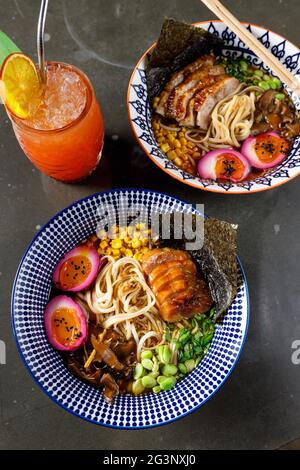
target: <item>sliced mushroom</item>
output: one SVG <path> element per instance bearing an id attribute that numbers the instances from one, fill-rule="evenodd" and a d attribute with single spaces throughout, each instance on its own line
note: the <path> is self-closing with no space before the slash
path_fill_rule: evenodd
<path id="1" fill-rule="evenodd" d="M 114 399 L 119 393 L 119 387 L 112 375 L 108 373 L 107 373 L 102 376 L 100 383 L 104 386 L 103 394 L 106 401 L 110 404 L 112 404 Z"/>
<path id="2" fill-rule="evenodd" d="M 97 359 L 95 360 L 101 360 L 101 359 L 111 368 L 115 370 L 120 371 L 124 369 L 124 367 L 122 363 L 120 363 L 117 357 L 113 351 L 106 344 L 102 342 L 98 342 L 96 338 L 92 334 L 91 341 L 93 346 L 97 353 Z"/>

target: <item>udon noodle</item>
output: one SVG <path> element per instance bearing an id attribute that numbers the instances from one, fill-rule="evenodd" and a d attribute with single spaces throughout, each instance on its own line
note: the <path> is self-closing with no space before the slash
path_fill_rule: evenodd
<path id="1" fill-rule="evenodd" d="M 204 136 L 199 130 L 188 130 L 186 133 L 186 138 L 195 143 L 206 152 L 214 149 L 223 148 L 240 147 L 240 143 L 249 137 L 254 122 L 255 106 L 257 98 L 256 93 L 262 93 L 262 90 L 256 86 L 245 87 L 241 84 L 235 92 L 219 102 L 215 107 L 211 116 L 211 123 L 207 132 Z"/>
<path id="2" fill-rule="evenodd" d="M 148 348 L 154 348 L 163 342 L 163 333 L 165 329 L 164 323 L 159 315 L 154 294 L 147 284 L 138 261 L 132 258 L 126 257 L 122 258 L 117 261 L 112 256 L 105 256 L 102 261 L 106 260 L 106 264 L 101 270 L 96 280 L 93 288 L 84 293 L 79 294 L 80 299 L 86 302 L 90 310 L 95 314 L 97 321 L 105 330 L 111 328 L 115 329 L 118 333 L 124 335 L 127 341 L 131 338 L 135 340 L 137 348 L 137 358 L 139 359 L 141 350 L 145 345 Z"/>

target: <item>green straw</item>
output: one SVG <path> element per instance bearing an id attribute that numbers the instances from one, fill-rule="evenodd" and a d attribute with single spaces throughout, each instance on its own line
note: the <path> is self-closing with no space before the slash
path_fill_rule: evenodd
<path id="1" fill-rule="evenodd" d="M 19 48 L 14 43 L 4 32 L 0 30 L 0 70 L 1 68 L 3 63 L 7 56 L 15 52 L 21 52 Z"/>

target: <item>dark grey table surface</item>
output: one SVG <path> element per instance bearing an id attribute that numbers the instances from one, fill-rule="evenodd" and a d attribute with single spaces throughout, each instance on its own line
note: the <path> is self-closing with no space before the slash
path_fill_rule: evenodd
<path id="1" fill-rule="evenodd" d="M 157 37 L 164 16 L 191 21 L 209 20 L 213 15 L 196 0 L 55 0 L 51 0 L 47 23 L 47 58 L 65 61 L 78 66 L 86 72 L 93 83 L 104 114 L 106 129 L 106 140 L 103 159 L 96 173 L 82 184 L 65 185 L 47 178 L 35 170 L 20 149 L 4 110 L 0 109 L 0 201 L 1 206 L 0 255 L 0 339 L 5 341 L 7 349 L 7 365 L 0 365 L 0 449 L 228 449 L 277 448 L 300 436 L 300 366 L 291 364 L 292 342 L 300 338 L 299 309 L 300 299 L 299 266 L 300 253 L 299 242 L 300 235 L 299 214 L 300 180 L 295 180 L 275 190 L 260 194 L 244 196 L 219 195 L 198 191 L 171 179 L 150 162 L 137 145 L 128 123 L 126 107 L 126 92 L 131 69 L 141 54 Z M 102 190 L 125 186 L 162 190 L 193 203 L 204 203 L 207 214 L 239 224 L 239 253 L 248 278 L 251 302 L 251 318 L 248 336 L 241 358 L 233 374 L 221 390 L 203 407 L 191 415 L 166 427 L 140 431 L 117 431 L 95 426 L 72 416 L 49 400 L 29 376 L 17 352 L 10 322 L 10 298 L 13 280 L 21 256 L 38 229 L 55 213 L 77 199 Z M 295 43 L 299 43 L 299 0 L 226 0 L 226 4 L 243 20 L 266 26 L 285 36 Z M 0 27 L 12 37 L 22 50 L 32 56 L 35 52 L 35 34 L 39 0 L 0 1 Z"/>

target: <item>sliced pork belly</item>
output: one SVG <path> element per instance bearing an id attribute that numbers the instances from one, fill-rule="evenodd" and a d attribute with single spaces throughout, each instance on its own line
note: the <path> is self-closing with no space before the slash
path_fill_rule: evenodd
<path id="1" fill-rule="evenodd" d="M 163 91 L 160 96 L 160 100 L 156 111 L 158 114 L 165 115 L 165 106 L 168 100 L 170 94 L 176 86 L 183 82 L 188 75 L 200 69 L 201 67 L 209 65 L 213 65 L 215 61 L 214 57 L 210 55 L 205 55 L 188 65 L 184 68 L 178 72 L 177 72 L 172 75 L 170 80 Z"/>
<path id="2" fill-rule="evenodd" d="M 171 322 L 176 322 L 183 318 L 188 318 L 193 316 L 197 313 L 204 313 L 209 310 L 212 304 L 212 298 L 208 287 L 205 280 L 197 271 L 196 266 L 189 254 L 185 251 L 166 248 L 157 248 L 144 255 L 142 261 L 142 266 L 147 278 L 147 280 L 154 293 L 160 312 L 161 317 L 166 321 Z"/>
<path id="3" fill-rule="evenodd" d="M 196 118 L 195 122 L 196 126 L 204 130 L 208 128 L 210 116 L 212 111 L 218 102 L 234 92 L 238 87 L 240 83 L 236 78 L 227 76 L 225 75 L 217 80 L 215 84 L 202 90 L 194 96 L 194 110 L 196 114 Z"/>
<path id="4" fill-rule="evenodd" d="M 179 121 L 185 118 L 188 103 L 195 93 L 198 86 L 201 89 L 214 83 L 214 77 L 225 73 L 223 66 L 203 66 L 203 67 L 189 75 L 185 80 L 172 91 L 165 106 L 165 117 Z"/>

